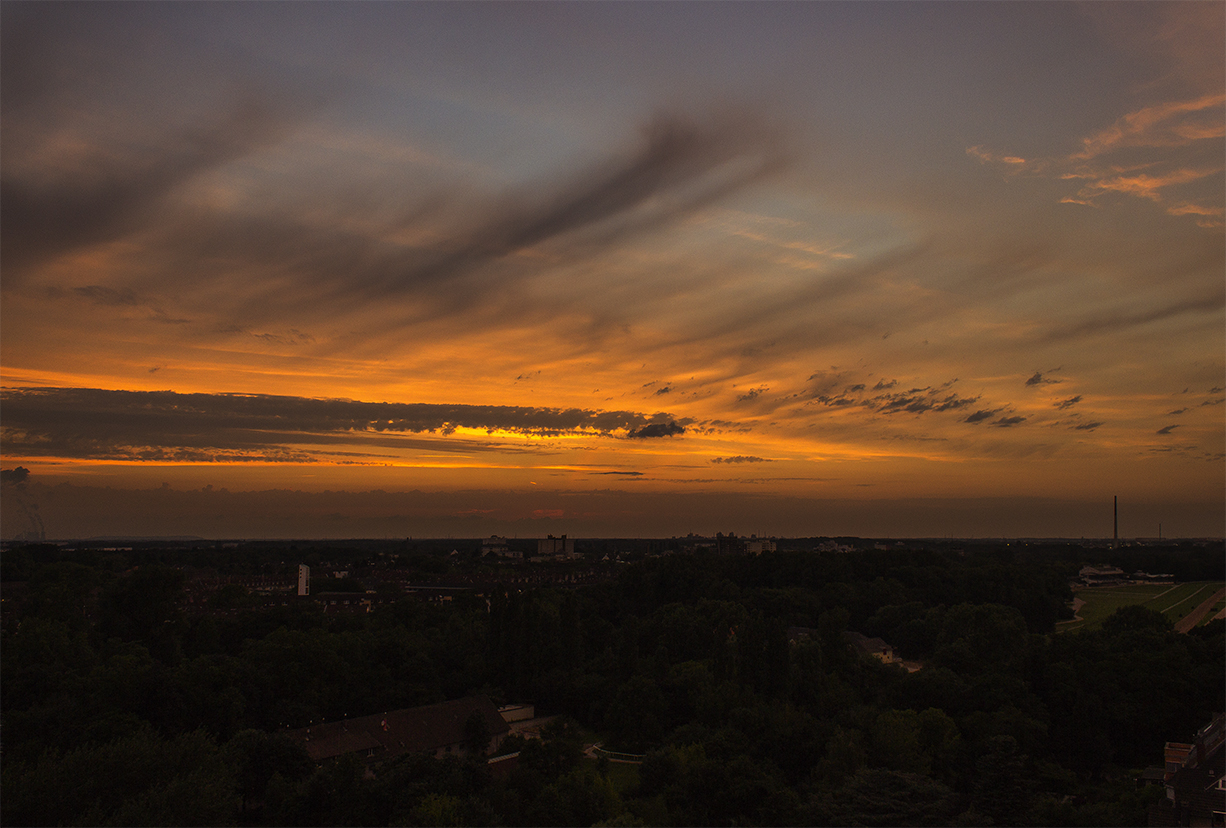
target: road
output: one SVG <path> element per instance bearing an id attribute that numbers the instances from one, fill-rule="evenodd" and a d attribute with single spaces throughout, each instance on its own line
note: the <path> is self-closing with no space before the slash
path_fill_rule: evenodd
<path id="1" fill-rule="evenodd" d="M 1226 595 L 1226 587 L 1219 590 L 1203 602 L 1194 610 L 1176 624 L 1175 631 L 1181 633 L 1187 633 L 1199 624 L 1206 614 L 1212 609 L 1214 605 Z"/>

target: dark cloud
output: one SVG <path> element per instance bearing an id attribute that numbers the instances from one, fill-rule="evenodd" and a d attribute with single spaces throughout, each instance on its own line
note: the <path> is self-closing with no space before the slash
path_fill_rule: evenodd
<path id="1" fill-rule="evenodd" d="M 673 389 L 669 386 L 666 386 L 658 389 L 653 393 L 656 395 L 662 395 L 670 393 Z"/>
<path id="2" fill-rule="evenodd" d="M 593 472 L 594 474 L 605 475 L 636 476 L 643 476 L 644 472 L 632 471 L 606 471 L 602 472 Z"/>
<path id="3" fill-rule="evenodd" d="M 21 466 L 18 466 L 12 469 L 6 469 L 0 470 L 0 484 L 5 485 L 20 485 L 25 483 L 28 479 L 30 474 L 29 470 Z"/>
<path id="4" fill-rule="evenodd" d="M 1082 399 L 1082 395 L 1077 395 L 1064 400 L 1063 400 L 1054 404 L 1055 407 L 1061 410 L 1065 410 L 1079 403 Z"/>
<path id="5" fill-rule="evenodd" d="M 992 409 L 990 410 L 979 410 L 965 418 L 964 422 L 975 424 L 982 422 L 989 419 L 999 413 L 1002 409 Z"/>
<path id="6" fill-rule="evenodd" d="M 941 397 L 938 393 L 930 391 L 926 394 L 910 394 L 886 395 L 868 400 L 868 405 L 883 413 L 905 412 L 918 414 L 931 411 L 940 412 L 964 409 L 979 401 L 979 397 L 960 397 L 954 393 Z"/>
<path id="7" fill-rule="evenodd" d="M 45 535 L 45 527 L 39 512 L 39 505 L 32 496 L 26 484 L 30 476 L 29 470 L 21 466 L 10 469 L 0 470 L 0 487 L 7 490 L 4 499 L 4 504 L 14 504 L 20 515 L 19 523 L 23 523 L 32 531 L 25 536 L 42 539 Z M 6 526 L 10 520 L 6 517 Z"/>
<path id="8" fill-rule="evenodd" d="M 87 299 L 98 305 L 109 306 L 136 306 L 142 304 L 134 290 L 128 289 L 118 289 L 97 285 L 90 285 L 73 288 L 73 293 Z"/>
<path id="9" fill-rule="evenodd" d="M 668 422 L 666 423 L 654 423 L 631 430 L 627 435 L 630 438 L 652 438 L 673 436 L 684 433 L 686 429 L 682 426 L 675 422 Z"/>
<path id="10" fill-rule="evenodd" d="M 1027 418 L 1023 416 L 1013 416 L 999 419 L 991 424 L 992 426 L 1001 427 L 1011 427 L 1020 424 L 1026 420 Z"/>
<path id="11" fill-rule="evenodd" d="M 54 177 L 37 179 L 20 176 L 6 169 L 0 180 L 0 203 L 3 207 L 3 221 L 0 225 L 0 245 L 4 247 L 6 275 L 21 275 L 31 268 L 74 250 L 119 239 L 157 220 L 156 207 L 180 185 L 206 171 L 228 163 L 272 142 L 282 134 L 286 119 L 265 102 L 253 100 L 236 103 L 233 110 L 223 119 L 180 134 L 163 136 L 137 157 L 92 159 L 88 169 L 72 169 Z"/>
<path id="12" fill-rule="evenodd" d="M 640 149 L 624 160 L 597 167 L 579 175 L 546 198 L 513 205 L 510 201 L 502 213 L 485 223 L 474 236 L 480 243 L 456 252 L 451 259 L 457 263 L 475 254 L 479 258 L 504 256 L 555 237 L 615 219 L 625 219 L 640 208 L 647 207 L 655 219 L 678 216 L 778 169 L 783 159 L 778 141 L 753 118 L 745 119 L 746 113 L 718 113 L 706 123 L 674 114 L 658 114 L 644 129 Z M 738 161 L 749 162 L 732 169 L 728 165 Z M 656 207 L 648 202 L 666 202 L 667 206 Z"/>
<path id="13" fill-rule="evenodd" d="M 145 461 L 307 462 L 315 456 L 304 450 L 286 446 L 353 442 L 389 446 L 411 446 L 404 434 L 452 434 L 458 428 L 508 431 L 542 436 L 579 433 L 649 437 L 683 433 L 684 427 L 660 415 L 649 417 L 633 412 L 503 406 L 383 403 L 262 395 L 189 394 L 61 388 L 3 389 L 3 435 L 5 452 Z M 470 441 L 465 450 L 480 449 Z"/>
<path id="14" fill-rule="evenodd" d="M 1090 422 L 1079 424 L 1073 427 L 1076 430 L 1083 430 L 1092 431 L 1103 425 L 1104 423 L 1100 421 Z"/>
<path id="15" fill-rule="evenodd" d="M 831 407 L 840 407 L 858 404 L 859 400 L 847 396 L 843 394 L 837 396 L 823 395 L 816 396 L 816 400 L 824 405 Z"/>
<path id="16" fill-rule="evenodd" d="M 784 160 L 778 137 L 749 113 L 693 118 L 679 114 L 660 115 L 649 124 L 638 147 L 603 164 L 485 202 L 461 204 L 449 196 L 438 206 L 419 207 L 415 218 L 374 219 L 387 225 L 358 232 L 348 220 L 322 224 L 296 200 L 270 194 L 270 206 L 255 214 L 175 210 L 163 196 L 177 185 L 177 178 L 161 190 L 142 192 L 134 207 L 109 214 L 106 234 L 67 234 L 59 248 L 45 250 L 45 258 L 81 246 L 142 230 L 143 256 L 133 262 L 133 273 L 190 273 L 200 286 L 228 287 L 233 304 L 225 309 L 247 326 L 314 319 L 327 307 L 329 318 L 365 310 L 374 302 L 394 313 L 384 324 L 471 312 L 479 306 L 524 316 L 548 313 L 550 308 L 526 302 L 516 285 L 540 275 L 540 265 L 526 266 L 521 253 L 548 246 L 549 268 L 591 261 L 631 239 L 656 233 L 713 202 L 749 186 L 778 169 Z M 5 248 L 10 227 L 16 233 L 36 230 L 22 215 L 59 216 L 56 206 L 67 197 L 50 191 L 37 195 L 39 210 L 10 209 L 5 195 Z M 402 243 L 389 240 L 404 237 L 439 238 L 434 244 Z M 242 147 L 237 139 L 227 144 L 235 150 L 216 163 L 234 159 Z M 62 236 L 48 217 L 43 235 Z M 114 178 L 138 182 L 139 169 L 133 177 L 120 170 Z M 106 204 L 115 199 L 76 194 Z M 602 311 L 592 325 L 598 328 L 609 311 Z M 286 290 L 286 273 L 292 273 L 293 290 Z M 184 169 L 184 180 L 196 171 Z"/>
<path id="17" fill-rule="evenodd" d="M 1219 314 L 1226 299 L 1220 286 L 1211 292 L 1189 297 L 1165 306 L 1141 311 L 1109 313 L 1057 328 L 1052 329 L 1044 337 L 1048 342 L 1083 336 L 1118 331 L 1178 317 L 1187 314 Z M 1220 274 L 1220 252 L 1216 266 Z"/>
<path id="18" fill-rule="evenodd" d="M 1190 409 L 1186 408 L 1182 408 L 1168 412 L 1167 416 L 1177 416 L 1185 413 Z"/>
<path id="19" fill-rule="evenodd" d="M 756 399 L 770 389 L 764 386 L 758 388 L 752 389 L 745 393 L 737 397 L 737 402 L 749 402 Z"/>
<path id="20" fill-rule="evenodd" d="M 158 304 L 129 288 L 119 289 L 101 285 L 89 285 L 71 288 L 70 294 L 98 306 L 116 308 L 128 308 L 144 311 L 146 319 L 171 324 L 183 324 L 191 321 L 184 318 L 176 318 L 171 316 Z M 49 289 L 49 295 L 55 297 L 64 293 L 58 289 Z"/>
<path id="21" fill-rule="evenodd" d="M 36 4 L 3 10 L 3 47 L 0 51 L 0 123 L 5 145 L 0 186 L 3 220 L 0 224 L 6 283 L 65 253 L 122 238 L 161 222 L 168 196 L 189 180 L 277 142 L 301 118 L 301 100 L 283 88 L 272 94 L 250 80 L 255 74 L 232 54 L 224 63 L 177 41 L 175 13 L 164 8 L 87 4 Z M 177 51 L 175 62 L 153 74 L 147 64 L 162 50 Z M 174 86 L 174 99 L 151 102 L 145 95 Z M 47 147 L 59 143 L 73 148 L 46 161 Z"/>
<path id="22" fill-rule="evenodd" d="M 516 254 L 548 245 L 554 265 L 590 260 L 632 238 L 655 233 L 715 201 L 755 183 L 780 167 L 784 159 L 777 136 L 746 113 L 695 118 L 672 112 L 652 119 L 635 150 L 555 181 L 543 181 L 483 204 L 428 206 L 414 220 L 398 220 L 381 235 L 413 235 L 419 221 L 424 235 L 443 239 L 431 245 L 406 245 L 355 233 L 298 218 L 292 206 L 263 215 L 191 217 L 166 228 L 165 256 L 172 261 L 190 256 L 196 270 L 209 263 L 215 278 L 224 278 L 233 268 L 221 265 L 236 261 L 270 276 L 292 269 L 297 289 L 289 296 L 270 282 L 252 285 L 243 310 L 250 314 L 308 310 L 326 301 L 335 311 L 361 308 L 376 300 L 413 299 L 404 305 L 405 315 L 465 312 L 478 303 L 521 302 L 512 286 L 539 273 L 539 267 L 525 268 Z"/>
<path id="23" fill-rule="evenodd" d="M 815 393 L 813 398 L 823 405 L 830 407 L 860 406 L 882 414 L 909 413 L 918 415 L 930 412 L 944 412 L 964 409 L 978 402 L 979 397 L 964 397 L 954 393 L 943 393 L 958 381 L 956 379 L 944 383 L 936 389 L 930 386 L 913 388 L 906 391 L 862 396 L 867 386 L 863 383 L 857 383 L 847 386 L 839 393 Z M 874 391 L 894 388 L 898 381 L 893 380 L 888 383 L 881 381 L 874 387 Z M 829 387 L 831 377 L 822 376 L 819 387 Z M 815 374 L 810 380 L 820 376 Z"/>
<path id="24" fill-rule="evenodd" d="M 1059 384 L 1060 380 L 1045 378 L 1042 373 L 1036 371 L 1034 375 L 1029 378 L 1024 384 L 1028 387 L 1037 386 L 1047 384 Z"/>
<path id="25" fill-rule="evenodd" d="M 234 287 L 230 311 L 249 325 L 269 316 L 319 311 L 325 301 L 332 316 L 387 299 L 409 299 L 399 306 L 406 318 L 467 310 L 479 303 L 524 302 L 514 283 L 538 275 L 540 266 L 525 267 L 517 255 L 548 244 L 553 266 L 589 260 L 633 237 L 652 234 L 780 171 L 791 157 L 781 130 L 758 111 L 732 105 L 661 111 L 647 118 L 628 145 L 596 148 L 596 161 L 527 183 L 511 192 L 464 198 L 465 181 L 451 182 L 437 193 L 408 188 L 354 219 L 336 193 L 289 173 L 273 179 L 258 195 L 233 207 L 182 198 L 187 184 L 288 138 L 336 90 L 256 70 L 239 58 L 225 61 L 183 33 L 196 10 L 81 4 L 33 4 L 4 12 L 2 67 L 4 150 L 0 192 L 6 289 L 15 286 L 20 275 L 67 253 L 127 238 L 135 241 L 124 284 L 85 287 L 80 295 L 98 302 L 133 306 L 137 280 L 192 279 L 197 287 Z M 48 160 L 46 149 L 56 137 L 69 138 L 75 150 Z M 172 78 L 154 76 L 171 52 Z M 153 106 L 143 91 L 162 95 Z M 436 242 L 392 241 L 431 238 Z"/>
<path id="26" fill-rule="evenodd" d="M 1156 434 L 1161 435 L 1167 435 L 1172 433 L 1174 429 L 1180 427 L 1176 424 L 1172 424 L 1174 425 L 1169 425 L 1162 428 L 1157 431 Z"/>
<path id="27" fill-rule="evenodd" d="M 719 457 L 713 458 L 711 462 L 718 464 L 722 463 L 729 464 L 754 463 L 770 462 L 770 460 L 755 456 L 731 456 L 729 457 Z"/>

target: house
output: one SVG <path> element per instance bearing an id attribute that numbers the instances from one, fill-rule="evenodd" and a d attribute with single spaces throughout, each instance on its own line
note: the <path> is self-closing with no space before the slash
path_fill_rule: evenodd
<path id="1" fill-rule="evenodd" d="M 1226 716 L 1218 713 L 1212 721 L 1197 732 L 1193 744 L 1167 743 L 1165 750 L 1165 777 L 1166 801 L 1150 807 L 1148 825 L 1153 826 L 1226 826 Z"/>
<path id="2" fill-rule="evenodd" d="M 535 710 L 533 705 L 529 704 L 509 704 L 498 708 L 499 713 L 505 722 L 509 725 L 514 722 L 528 720 L 535 718 Z"/>
<path id="3" fill-rule="evenodd" d="M 880 638 L 869 638 L 860 633 L 849 631 L 845 633 L 845 637 L 851 647 L 860 653 L 871 656 L 887 664 L 896 663 L 899 659 L 895 657 L 892 646 Z"/>
<path id="4" fill-rule="evenodd" d="M 488 743 L 479 751 L 486 756 L 496 750 L 511 729 L 492 702 L 485 695 L 315 725 L 287 731 L 291 738 L 302 743 L 313 760 L 319 762 L 353 753 L 368 761 L 380 761 L 411 753 L 423 753 L 440 757 L 450 753 L 461 754 L 471 749 L 474 734 L 488 733 Z"/>

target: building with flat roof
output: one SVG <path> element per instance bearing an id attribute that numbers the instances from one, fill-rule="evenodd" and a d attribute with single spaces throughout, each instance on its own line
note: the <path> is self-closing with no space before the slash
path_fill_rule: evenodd
<path id="1" fill-rule="evenodd" d="M 538 561 L 561 560 L 570 560 L 576 557 L 574 545 L 574 539 L 568 539 L 566 535 L 559 537 L 549 535 L 544 539 L 538 539 L 537 544 L 537 555 L 531 560 Z"/>

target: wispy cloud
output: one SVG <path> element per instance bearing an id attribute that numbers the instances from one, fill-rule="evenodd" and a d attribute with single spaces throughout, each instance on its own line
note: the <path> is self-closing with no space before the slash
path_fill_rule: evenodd
<path id="1" fill-rule="evenodd" d="M 1221 117 L 1226 95 L 1213 93 L 1192 100 L 1168 101 L 1148 106 L 1120 117 L 1114 124 L 1082 140 L 1083 149 L 1069 157 L 1074 160 L 1090 160 L 1125 147 L 1175 147 L 1206 139 L 1224 137 L 1226 129 Z"/>
<path id="2" fill-rule="evenodd" d="M 1027 158 L 995 152 L 978 145 L 967 148 L 967 154 L 982 163 L 996 167 L 1006 176 L 1031 175 L 1079 183 L 1077 190 L 1062 197 L 1061 202 L 1099 207 L 1108 194 L 1142 198 L 1159 204 L 1171 215 L 1192 217 L 1202 228 L 1221 228 L 1224 210 L 1219 187 L 1210 188 L 1207 193 L 1190 194 L 1185 187 L 1198 182 L 1220 179 L 1224 169 L 1221 160 L 1221 139 L 1226 135 L 1225 94 L 1215 91 L 1192 99 L 1162 101 L 1125 114 L 1109 126 L 1081 139 L 1081 149 L 1064 157 Z"/>

